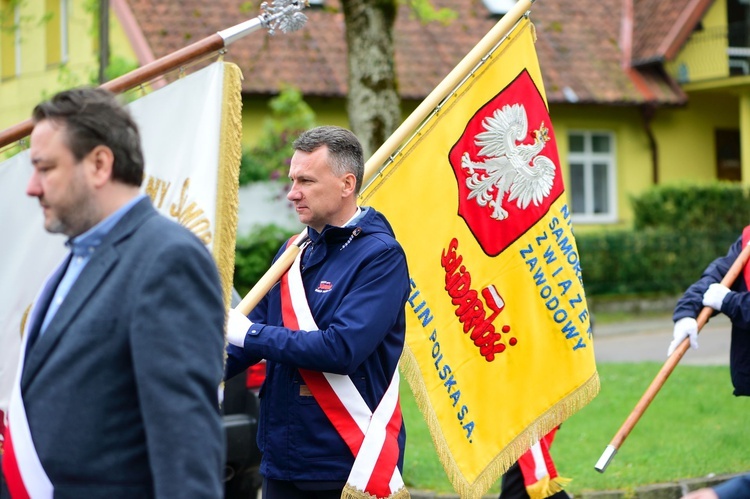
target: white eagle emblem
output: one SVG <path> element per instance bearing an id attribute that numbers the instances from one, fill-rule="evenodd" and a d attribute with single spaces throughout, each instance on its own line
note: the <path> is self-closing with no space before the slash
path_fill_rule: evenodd
<path id="1" fill-rule="evenodd" d="M 486 131 L 477 134 L 475 138 L 476 145 L 482 147 L 477 155 L 488 157 L 484 161 L 478 162 L 471 161 L 468 153 L 463 153 L 461 166 L 471 175 L 466 179 L 466 185 L 471 191 L 467 199 L 474 199 L 482 207 L 489 205 L 493 210 L 492 219 L 503 220 L 508 217 L 508 213 L 502 206 L 503 197 L 509 192 L 507 202 L 517 201 L 518 208 L 525 209 L 532 201 L 536 207 L 550 194 L 556 174 L 555 164 L 547 157 L 539 154 L 549 140 L 548 131 L 543 122 L 532 132 L 535 139 L 533 144 L 520 144 L 527 136 L 528 122 L 525 108 L 521 104 L 505 105 L 483 120 L 482 125 Z"/>

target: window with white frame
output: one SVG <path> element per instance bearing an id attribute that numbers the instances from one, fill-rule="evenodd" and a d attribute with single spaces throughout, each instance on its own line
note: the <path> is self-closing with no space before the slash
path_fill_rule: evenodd
<path id="1" fill-rule="evenodd" d="M 568 157 L 570 180 L 567 189 L 571 205 L 571 210 L 575 221 L 593 223 L 612 222 L 616 221 L 616 197 L 615 174 L 616 170 L 615 153 L 615 138 L 613 133 L 602 131 L 571 131 L 568 135 Z"/>
<path id="2" fill-rule="evenodd" d="M 69 36 L 68 29 L 69 21 L 68 17 L 69 15 L 69 0 L 60 0 L 60 26 L 61 62 L 66 63 L 68 62 L 69 54 L 68 52 L 69 48 Z"/>

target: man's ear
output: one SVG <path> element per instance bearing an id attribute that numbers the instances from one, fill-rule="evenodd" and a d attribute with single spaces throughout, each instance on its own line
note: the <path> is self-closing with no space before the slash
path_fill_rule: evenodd
<path id="1" fill-rule="evenodd" d="M 352 173 L 346 173 L 342 179 L 342 197 L 347 197 L 351 195 L 355 192 L 356 186 L 356 176 Z"/>
<path id="2" fill-rule="evenodd" d="M 111 149 L 104 145 L 98 145 L 87 155 L 93 169 L 93 174 L 94 184 L 98 187 L 103 185 L 112 178 L 112 174 L 114 161 L 114 155 Z"/>

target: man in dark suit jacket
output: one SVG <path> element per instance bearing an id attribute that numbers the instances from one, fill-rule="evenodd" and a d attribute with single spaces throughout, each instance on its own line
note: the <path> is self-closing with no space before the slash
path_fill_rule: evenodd
<path id="1" fill-rule="evenodd" d="M 220 498 L 222 494 L 224 444 L 217 391 L 223 375 L 224 309 L 217 269 L 206 247 L 186 229 L 159 215 L 139 190 L 143 177 L 143 158 L 137 126 L 111 93 L 100 89 L 84 88 L 63 92 L 34 108 L 30 153 L 33 170 L 26 193 L 39 199 L 47 231 L 66 235 L 72 252 L 48 279 L 33 306 L 27 321 L 17 383 L 8 412 L 3 472 L 6 484 L 0 496 L 79 498 Z"/>

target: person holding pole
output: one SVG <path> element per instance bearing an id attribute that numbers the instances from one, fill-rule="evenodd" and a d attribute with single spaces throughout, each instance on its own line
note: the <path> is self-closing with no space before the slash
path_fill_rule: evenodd
<path id="1" fill-rule="evenodd" d="M 673 339 L 668 348 L 668 358 L 632 411 L 610 442 L 595 465 L 597 471 L 604 473 L 617 451 L 690 346 L 698 348 L 697 337 L 698 331 L 706 324 L 710 317 L 720 311 L 726 314 L 732 322 L 732 338 L 730 350 L 730 370 L 736 396 L 748 395 L 750 391 L 750 378 L 748 366 L 748 349 L 750 342 L 747 332 L 750 326 L 746 313 L 749 296 L 747 292 L 750 279 L 750 270 L 747 265 L 750 260 L 750 225 L 744 229 L 742 236 L 731 246 L 727 255 L 716 259 L 705 269 L 701 278 L 687 289 L 676 305 L 673 315 L 674 320 Z"/>
<path id="2" fill-rule="evenodd" d="M 750 396 L 750 295 L 748 291 L 750 280 L 750 268 L 746 265 L 733 284 L 725 285 L 720 283 L 743 249 L 750 241 L 750 226 L 745 228 L 742 234 L 729 249 L 727 254 L 714 260 L 703 272 L 701 278 L 690 286 L 676 304 L 673 315 L 674 324 L 673 339 L 668 348 L 669 356 L 685 338 L 690 338 L 690 343 L 693 348 L 698 348 L 698 326 L 697 319 L 704 306 L 725 314 L 732 322 L 730 354 L 730 370 L 735 396 Z"/>
<path id="3" fill-rule="evenodd" d="M 349 130 L 326 125 L 303 132 L 293 144 L 295 150 L 289 172 L 291 187 L 287 197 L 292 202 L 308 238 L 290 268 L 247 316 L 234 308 L 228 318 L 226 379 L 265 358 L 267 376 L 260 393 L 261 402 L 258 441 L 262 454 L 263 499 L 366 497 L 408 497 L 401 475 L 406 434 L 398 401 L 398 363 L 405 342 L 405 307 L 410 285 L 405 254 L 385 217 L 373 208 L 357 206 L 357 195 L 363 183 L 364 165 L 361 143 Z M 277 260 L 285 253 L 281 248 Z"/>
<path id="4" fill-rule="evenodd" d="M 80 88 L 62 92 L 35 107 L 29 152 L 32 168 L 26 194 L 38 198 L 47 231 L 67 235 L 70 253 L 44 284 L 26 320 L 18 373 L 7 413 L 2 469 L 5 482 L 0 497 L 165 498 L 215 498 L 223 496 L 224 439 L 217 395 L 223 372 L 225 312 L 217 268 L 206 246 L 187 229 L 158 214 L 148 198 L 138 192 L 144 176 L 144 160 L 137 126 L 112 93 L 100 88 Z"/>

